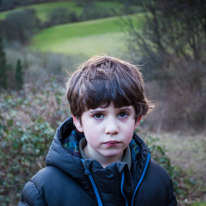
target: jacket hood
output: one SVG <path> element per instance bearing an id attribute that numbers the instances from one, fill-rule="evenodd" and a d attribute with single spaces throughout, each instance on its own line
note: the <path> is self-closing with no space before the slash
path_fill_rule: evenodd
<path id="1" fill-rule="evenodd" d="M 73 119 L 72 117 L 68 117 L 57 129 L 56 133 L 53 140 L 46 158 L 46 165 L 50 165 L 51 164 L 54 166 L 56 166 L 66 172 L 67 172 L 69 167 L 71 170 L 71 164 L 77 164 L 77 167 L 82 167 L 82 162 L 79 156 L 69 151 L 64 148 L 63 143 L 64 139 L 69 136 L 74 136 L 72 132 L 72 131 L 76 130 L 76 128 L 73 123 Z M 148 148 L 142 139 L 135 133 L 134 132 L 132 140 L 133 138 L 134 142 L 140 147 L 138 148 L 134 148 L 133 144 L 131 142 L 130 145 L 131 152 L 133 163 L 147 155 L 150 152 Z M 91 162 L 95 161 L 97 163 L 91 163 L 89 164 L 94 164 L 98 167 L 102 168 L 101 164 L 94 160 L 86 161 L 87 162 Z M 74 137 L 77 142 L 81 141 L 80 140 L 83 136 L 81 137 Z M 138 149 L 139 151 L 136 150 Z M 63 165 L 61 164 L 64 163 Z M 120 171 L 121 173 L 121 168 Z"/>
<path id="2" fill-rule="evenodd" d="M 60 126 L 57 131 L 49 150 L 46 160 L 47 167 L 39 171 L 24 187 L 21 197 L 21 201 L 19 205 L 60 205 L 64 206 L 68 205 L 82 205 L 82 203 L 87 206 L 101 206 L 105 205 L 110 206 L 128 206 L 141 205 L 176 206 L 177 204 L 172 187 L 172 182 L 167 173 L 153 160 L 150 161 L 150 157 L 149 150 L 141 139 L 134 133 L 133 138 L 129 145 L 132 158 L 132 165 L 129 170 L 127 163 L 121 162 L 115 162 L 104 169 L 96 160 L 87 159 L 81 160 L 77 147 L 78 140 L 81 136 L 75 135 L 73 122 L 72 118 L 67 118 Z M 128 147 L 126 151 L 130 151 Z"/>
<path id="3" fill-rule="evenodd" d="M 86 171 L 91 172 L 96 182 L 100 183 L 99 187 L 104 189 L 102 189 L 101 193 L 105 193 L 117 191 L 118 193 L 120 186 L 121 188 L 120 182 L 121 174 L 124 170 L 125 176 L 125 181 L 124 185 L 127 189 L 127 196 L 131 197 L 132 200 L 132 195 L 134 191 L 136 185 L 139 181 L 144 171 L 145 165 L 148 164 L 148 156 L 149 150 L 143 140 L 134 133 L 133 137 L 133 141 L 139 146 L 139 153 L 132 143 L 130 146 L 133 163 L 130 172 L 127 164 L 123 162 L 115 162 L 105 168 L 102 167 L 100 163 L 95 160 L 89 159 L 81 160 L 81 158 L 76 156 L 71 152 L 65 149 L 63 145 L 64 139 L 69 136 L 72 135 L 72 131 L 76 129 L 73 123 L 73 118 L 69 117 L 59 126 L 57 130 L 53 140 L 46 158 L 46 166 L 54 166 L 58 168 L 74 178 L 93 196 L 93 189 L 91 188 L 91 184 L 88 184 L 88 175 Z M 79 141 L 78 136 L 75 140 Z M 113 181 L 112 186 L 111 185 L 111 180 Z"/>

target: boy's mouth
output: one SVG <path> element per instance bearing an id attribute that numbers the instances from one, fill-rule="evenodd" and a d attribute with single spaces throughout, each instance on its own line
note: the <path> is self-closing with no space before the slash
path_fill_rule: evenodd
<path id="1" fill-rule="evenodd" d="M 114 146 L 120 143 L 119 141 L 114 140 L 110 140 L 104 143 L 105 144 L 109 146 Z"/>

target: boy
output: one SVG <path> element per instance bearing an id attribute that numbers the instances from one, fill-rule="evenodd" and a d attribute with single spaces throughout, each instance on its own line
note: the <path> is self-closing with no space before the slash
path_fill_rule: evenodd
<path id="1" fill-rule="evenodd" d="M 107 56 L 97 56 L 90 59 L 79 67 L 79 69 L 72 75 L 67 84 L 67 97 L 72 115 L 62 123 L 58 129 L 48 153 L 46 160 L 47 167 L 38 172 L 24 187 L 21 198 L 20 206 L 24 205 L 37 206 L 43 205 L 54 206 L 74 206 L 78 205 L 91 206 L 119 206 L 123 205 L 140 206 L 173 206 L 177 205 L 176 199 L 173 192 L 171 179 L 164 169 L 159 166 L 154 160 L 150 159 L 150 154 L 146 145 L 134 132 L 140 122 L 142 115 L 146 115 L 153 106 L 145 97 L 143 86 L 143 80 L 141 74 L 135 66 L 121 60 Z"/>

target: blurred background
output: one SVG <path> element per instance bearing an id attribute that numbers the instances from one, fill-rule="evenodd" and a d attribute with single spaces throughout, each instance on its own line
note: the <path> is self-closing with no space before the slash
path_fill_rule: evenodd
<path id="1" fill-rule="evenodd" d="M 17 205 L 20 200 L 21 191 L 25 183 L 39 170 L 45 166 L 45 157 L 54 135 L 57 127 L 70 113 L 65 96 L 65 84 L 70 74 L 76 70 L 79 65 L 92 56 L 107 54 L 130 62 L 138 66 L 143 74 L 145 81 L 146 94 L 156 105 L 155 110 L 142 120 L 140 127 L 137 131 L 150 147 L 153 158 L 165 168 L 172 178 L 175 192 L 179 205 L 206 205 L 206 73 L 206 1 L 194 0 L 109 0 L 0 0 L 0 157 L 0 206 Z"/>

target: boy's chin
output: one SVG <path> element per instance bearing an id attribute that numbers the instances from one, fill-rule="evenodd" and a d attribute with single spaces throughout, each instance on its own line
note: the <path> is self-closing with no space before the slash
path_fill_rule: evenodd
<path id="1" fill-rule="evenodd" d="M 113 151 L 111 152 L 105 152 L 101 155 L 104 156 L 106 158 L 113 158 L 117 157 L 118 158 L 122 156 L 123 155 L 123 151 Z"/>

